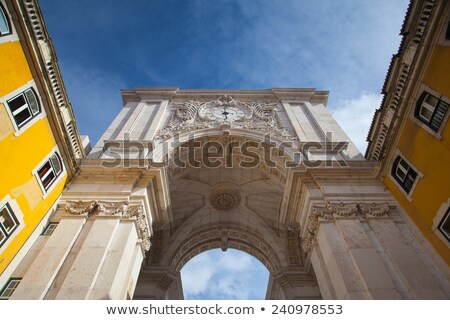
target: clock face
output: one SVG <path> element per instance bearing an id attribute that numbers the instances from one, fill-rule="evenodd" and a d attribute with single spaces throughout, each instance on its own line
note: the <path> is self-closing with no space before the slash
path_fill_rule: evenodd
<path id="1" fill-rule="evenodd" d="M 226 106 L 214 106 L 210 107 L 205 110 L 205 115 L 212 120 L 227 121 L 234 121 L 239 120 L 245 117 L 246 117 L 246 115 L 245 111 L 237 107 L 233 106 L 228 106 L 224 105 Z"/>

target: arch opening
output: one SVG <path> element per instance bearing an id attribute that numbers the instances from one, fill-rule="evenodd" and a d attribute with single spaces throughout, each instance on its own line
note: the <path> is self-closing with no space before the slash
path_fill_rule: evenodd
<path id="1" fill-rule="evenodd" d="M 258 300 L 266 298 L 266 294 L 269 277 L 269 270 L 257 259 L 251 255 L 243 251 L 235 249 L 231 249 L 224 251 L 217 249 L 211 249 L 195 256 L 184 265 L 181 270 L 181 278 L 183 289 L 184 298 L 188 300 L 206 300 L 210 299 L 219 300 L 226 300 L 230 299 L 237 300 L 247 299 Z"/>

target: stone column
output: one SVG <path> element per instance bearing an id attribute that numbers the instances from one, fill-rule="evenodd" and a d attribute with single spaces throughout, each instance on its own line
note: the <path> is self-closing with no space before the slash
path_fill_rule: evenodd
<path id="1" fill-rule="evenodd" d="M 53 299 L 121 299 L 132 298 L 144 255 L 150 247 L 148 222 L 142 205 L 130 205 L 126 202 L 109 202 L 101 201 L 79 202 L 68 201 L 65 207 L 68 215 L 64 216 L 55 231 L 39 254 L 14 293 L 13 298 L 24 299 L 43 299 L 47 297 Z"/>
<path id="2" fill-rule="evenodd" d="M 315 271 L 323 298 L 328 299 L 393 299 L 412 298 L 412 296 L 405 295 L 404 282 L 411 288 L 416 288 L 417 293 L 413 298 L 444 298 L 429 271 L 423 265 L 418 256 L 400 233 L 393 220 L 394 207 L 386 204 L 348 203 L 328 203 L 322 206 L 315 206 L 308 218 L 307 224 L 303 234 L 303 249 L 310 254 L 311 262 Z"/>
<path id="3" fill-rule="evenodd" d="M 135 299 L 152 300 L 180 300 L 184 299 L 182 288 L 181 277 L 180 272 L 179 272 L 167 267 L 156 266 L 154 267 L 147 267 L 143 270 L 141 272 L 134 296 Z"/>
<path id="4" fill-rule="evenodd" d="M 99 276 L 107 254 L 112 244 L 117 236 L 117 232 L 120 222 L 120 218 L 115 217 L 99 218 L 94 221 L 90 231 L 81 247 L 69 272 L 66 276 L 64 281 L 59 289 L 56 299 L 74 299 L 79 300 L 88 298 Z M 106 276 L 112 277 L 113 273 L 108 275 L 103 274 L 102 279 Z"/>
<path id="5" fill-rule="evenodd" d="M 311 274 L 304 272 L 300 272 L 294 268 L 290 268 L 288 269 L 282 270 L 270 274 L 267 292 L 266 295 L 266 299 L 273 300 L 298 300 L 302 299 L 304 300 L 321 299 L 320 291 L 315 278 Z"/>
<path id="6" fill-rule="evenodd" d="M 20 299 L 31 300 L 44 299 L 53 282 L 70 252 L 82 229 L 87 219 L 84 215 L 77 217 L 67 217 L 62 219 L 57 227 L 25 274 L 19 285 L 10 299 Z"/>
<path id="7" fill-rule="evenodd" d="M 402 289 L 404 296 L 409 299 L 448 299 L 444 292 L 440 287 L 432 275 L 429 269 L 413 248 L 411 241 L 404 236 L 394 220 L 390 219 L 370 219 L 368 222 L 388 261 L 392 270 L 393 277 Z"/>

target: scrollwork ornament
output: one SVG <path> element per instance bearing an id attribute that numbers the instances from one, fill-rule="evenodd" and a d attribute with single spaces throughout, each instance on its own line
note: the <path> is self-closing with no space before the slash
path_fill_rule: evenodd
<path id="1" fill-rule="evenodd" d="M 135 217 L 136 219 L 136 224 L 138 228 L 139 232 L 139 237 L 141 240 L 144 251 L 148 251 L 149 250 L 151 245 L 150 238 L 150 233 L 145 213 L 144 213 L 142 205 L 134 205 L 129 207 L 124 217 L 127 218 L 131 218 Z"/>

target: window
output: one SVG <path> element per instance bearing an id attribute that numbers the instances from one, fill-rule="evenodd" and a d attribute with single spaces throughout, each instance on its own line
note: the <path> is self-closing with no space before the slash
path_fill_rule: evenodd
<path id="1" fill-rule="evenodd" d="M 19 223 L 12 210 L 9 204 L 8 203 L 1 207 L 0 216 L 0 248 L 16 229 L 18 227 Z"/>
<path id="2" fill-rule="evenodd" d="M 395 160 L 393 164 L 392 171 L 391 173 L 395 180 L 397 181 L 407 194 L 409 194 L 412 188 L 417 177 L 417 172 L 412 169 L 410 165 L 403 159 L 399 155 Z"/>
<path id="3" fill-rule="evenodd" d="M 19 284 L 21 280 L 21 278 L 10 278 L 8 282 L 0 292 L 0 299 L 4 299 L 5 300 L 10 298 L 15 290 Z"/>
<path id="4" fill-rule="evenodd" d="M 23 92 L 11 99 L 7 101 L 10 110 L 16 124 L 19 129 L 22 127 L 33 118 L 37 116 L 41 112 L 38 100 L 34 91 L 31 87 Z"/>
<path id="5" fill-rule="evenodd" d="M 432 95 L 427 92 L 423 92 L 418 101 L 415 112 L 415 117 L 432 129 L 435 133 L 438 131 L 445 117 L 449 104 Z"/>
<path id="6" fill-rule="evenodd" d="M 438 227 L 439 232 L 450 242 L 450 207 L 449 207 L 446 212 L 443 218 L 439 224 Z"/>
<path id="7" fill-rule="evenodd" d="M 6 11 L 1 3 L 0 4 L 0 37 L 3 36 L 11 34 L 11 29 L 9 21 L 7 17 L 7 15 Z"/>
<path id="8" fill-rule="evenodd" d="M 45 191 L 48 191 L 51 186 L 62 172 L 62 164 L 59 156 L 55 151 L 50 157 L 37 171 L 37 174 L 42 185 Z"/>
<path id="9" fill-rule="evenodd" d="M 52 234 L 58 225 L 58 223 L 56 222 L 50 222 L 47 226 L 42 234 L 44 236 L 48 236 L 52 235 Z"/>

